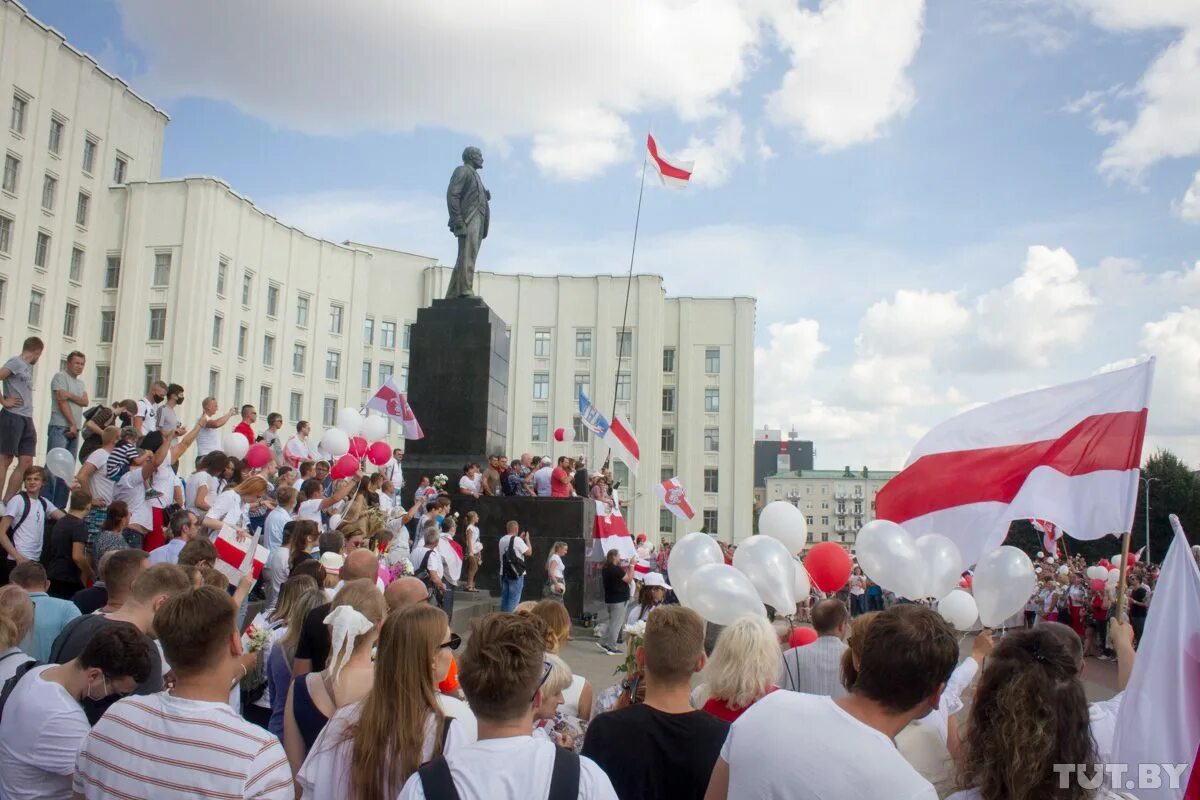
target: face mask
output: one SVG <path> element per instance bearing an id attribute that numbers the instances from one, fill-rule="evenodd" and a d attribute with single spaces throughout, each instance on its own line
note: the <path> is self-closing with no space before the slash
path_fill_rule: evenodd
<path id="1" fill-rule="evenodd" d="M 98 697 L 93 697 L 92 692 L 92 686 L 88 685 L 87 698 L 95 702 L 102 700 L 110 694 L 107 684 L 106 677 L 102 674 L 102 694 Z"/>

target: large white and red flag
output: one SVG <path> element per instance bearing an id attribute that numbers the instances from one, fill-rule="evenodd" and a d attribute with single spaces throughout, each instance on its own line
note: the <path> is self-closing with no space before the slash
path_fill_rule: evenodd
<path id="1" fill-rule="evenodd" d="M 674 477 L 663 481 L 655 486 L 655 491 L 659 499 L 671 513 L 679 519 L 690 520 L 694 517 L 695 513 L 693 508 L 687 500 L 686 492 L 678 477 Z"/>
<path id="2" fill-rule="evenodd" d="M 1161 569 L 1128 685 L 1121 699 L 1112 746 L 1112 763 L 1127 765 L 1126 779 L 1138 782 L 1135 794 L 1141 800 L 1200 800 L 1200 668 L 1200 571 L 1176 516 L 1170 516 L 1175 536 Z M 1153 765 L 1160 785 L 1139 778 L 1140 765 Z M 1180 774 L 1170 776 L 1168 768 Z"/>
<path id="3" fill-rule="evenodd" d="M 648 134 L 647 143 L 649 157 L 653 162 L 664 186 L 671 188 L 685 188 L 690 180 L 692 173 L 694 162 L 680 160 L 659 152 L 655 139 L 652 134 Z"/>
<path id="4" fill-rule="evenodd" d="M 582 390 L 578 398 L 581 420 L 585 426 L 614 451 L 635 475 L 640 462 L 640 449 L 631 422 L 618 413 L 611 422 L 590 401 Z"/>
<path id="5" fill-rule="evenodd" d="M 900 523 L 914 536 L 937 532 L 953 539 L 968 566 L 1002 544 L 1013 519 L 1048 519 L 1078 539 L 1090 540 L 1130 530 L 1136 501 L 1140 464 L 1154 364 L 1153 357 L 1128 368 L 1103 373 L 1084 380 L 1014 396 L 970 410 L 933 428 L 915 445 L 904 470 L 886 484 L 876 498 L 878 517 Z"/>
<path id="6" fill-rule="evenodd" d="M 389 376 L 387 380 L 366 404 L 366 408 L 381 411 L 397 422 L 401 424 L 405 439 L 414 440 L 423 438 L 424 434 L 405 395 L 396 383 L 394 377 Z"/>
<path id="7" fill-rule="evenodd" d="M 213 566 L 226 577 L 231 585 L 237 586 L 245 574 L 249 572 L 257 579 L 261 574 L 269 554 L 266 548 L 260 544 L 261 531 L 251 536 L 239 536 L 235 529 L 225 524 L 213 541 L 218 557 Z"/>
<path id="8" fill-rule="evenodd" d="M 602 560 L 609 550 L 617 550 L 623 559 L 632 559 L 636 554 L 636 548 L 618 504 L 596 500 L 595 505 L 595 515 L 592 560 Z"/>

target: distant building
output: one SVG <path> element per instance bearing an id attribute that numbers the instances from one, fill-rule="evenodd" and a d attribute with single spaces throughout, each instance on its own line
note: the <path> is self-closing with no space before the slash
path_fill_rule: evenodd
<path id="1" fill-rule="evenodd" d="M 767 477 L 780 473 L 796 470 L 811 470 L 814 466 L 814 447 L 812 441 L 800 440 L 795 430 L 785 433 L 781 430 L 765 427 L 754 430 L 754 494 L 756 510 L 764 504 L 765 481 Z"/>
<path id="2" fill-rule="evenodd" d="M 809 543 L 832 541 L 853 546 L 857 532 L 867 523 L 875 519 L 875 498 L 881 488 L 898 473 L 893 471 L 872 471 L 865 467 L 857 472 L 847 467 L 843 470 L 798 470 L 779 473 L 765 478 L 764 502 L 785 501 L 797 506 L 805 515 L 808 528 Z"/>

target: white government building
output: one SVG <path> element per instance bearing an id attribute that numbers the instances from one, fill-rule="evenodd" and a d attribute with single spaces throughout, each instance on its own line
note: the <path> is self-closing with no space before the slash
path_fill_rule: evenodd
<path id="1" fill-rule="evenodd" d="M 864 466 L 861 470 L 851 470 L 848 466 L 843 470 L 796 470 L 768 476 L 765 480 L 765 502 L 781 501 L 790 502 L 802 511 L 806 519 L 809 543 L 832 541 L 853 547 L 857 533 L 865 524 L 875 519 L 876 496 L 886 483 L 899 472 L 871 470 Z"/>
<path id="2" fill-rule="evenodd" d="M 0 91 L 12 94 L 0 204 L 0 354 L 7 358 L 31 334 L 47 343 L 34 383 L 40 457 L 50 408 L 49 380 L 68 352 L 79 349 L 89 358 L 84 376 L 92 401 L 140 397 L 154 378 L 186 387 L 185 419 L 208 394 L 229 405 L 256 404 L 262 425 L 271 410 L 284 414 L 286 434 L 299 419 L 312 421 L 315 441 L 344 405 L 359 406 L 390 373 L 403 385 L 408 373 L 408 336 L 418 308 L 443 295 L 451 270 L 426 257 L 353 242 L 339 244 L 315 238 L 267 214 L 220 180 L 207 177 L 164 179 L 159 175 L 167 115 L 11 0 L 0 0 Z M 574 423 L 580 386 L 606 411 L 617 405 L 634 423 L 642 453 L 640 470 L 633 481 L 618 464 L 630 530 L 679 535 L 702 527 L 726 541 L 751 535 L 755 299 L 667 297 L 660 276 L 635 275 L 621 375 L 616 370 L 626 277 L 480 273 L 475 289 L 510 327 L 509 453 L 585 455 L 595 465 L 606 455 L 591 442 L 555 443 L 553 430 Z M 687 489 L 697 518 L 678 526 L 656 499 L 655 483 L 677 474 Z"/>

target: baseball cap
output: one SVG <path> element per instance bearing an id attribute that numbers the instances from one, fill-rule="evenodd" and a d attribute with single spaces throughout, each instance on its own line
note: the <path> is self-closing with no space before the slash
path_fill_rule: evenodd
<path id="1" fill-rule="evenodd" d="M 661 587 L 667 590 L 672 590 L 672 587 L 668 584 L 660 573 L 652 572 L 646 575 L 643 581 L 644 586 Z"/>
<path id="2" fill-rule="evenodd" d="M 322 554 L 319 560 L 320 564 L 324 567 L 327 573 L 340 574 L 340 570 L 344 563 L 344 558 L 339 553 L 333 552 L 327 552 Z"/>

